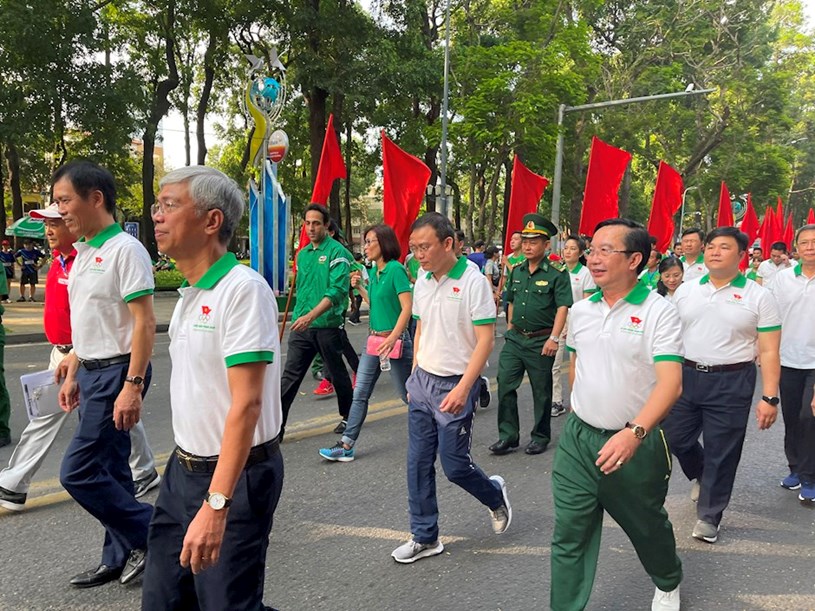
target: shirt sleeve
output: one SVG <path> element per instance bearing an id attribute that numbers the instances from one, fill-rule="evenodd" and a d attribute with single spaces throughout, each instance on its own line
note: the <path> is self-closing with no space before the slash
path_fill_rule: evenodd
<path id="1" fill-rule="evenodd" d="M 346 249 L 340 247 L 327 254 L 330 258 L 329 263 L 329 285 L 324 293 L 323 297 L 327 298 L 336 306 L 342 303 L 342 300 L 346 298 L 350 287 L 350 264 Z"/>
<path id="2" fill-rule="evenodd" d="M 781 329 L 781 321 L 776 301 L 772 294 L 767 289 L 760 288 L 760 297 L 758 303 L 758 317 L 757 332 L 764 332 L 777 331 Z"/>
<path id="3" fill-rule="evenodd" d="M 517 265 L 510 270 L 509 271 L 508 276 L 504 286 L 506 293 L 505 299 L 507 303 L 512 303 L 514 300 L 514 295 L 513 276 L 518 266 Z"/>
<path id="4" fill-rule="evenodd" d="M 682 362 L 684 358 L 684 348 L 682 340 L 682 330 L 681 321 L 677 311 L 669 302 L 663 300 L 661 311 L 658 316 L 653 328 L 653 340 L 651 348 L 652 357 L 654 362 L 669 361 Z"/>
<path id="5" fill-rule="evenodd" d="M 154 279 L 151 261 L 146 249 L 136 239 L 130 239 L 121 252 L 122 256 L 117 257 L 118 261 L 119 288 L 121 300 L 128 302 L 146 295 L 152 295 L 154 291 Z"/>
<path id="6" fill-rule="evenodd" d="M 494 300 L 490 281 L 485 276 L 481 275 L 472 281 L 471 288 L 468 292 L 470 314 L 473 324 L 477 326 L 481 325 L 494 324 L 496 321 L 496 308 Z"/>
<path id="7" fill-rule="evenodd" d="M 239 286 L 240 299 L 231 299 L 225 315 L 221 317 L 224 359 L 227 368 L 242 364 L 258 362 L 273 363 L 279 352 L 279 344 L 277 326 L 278 314 L 277 303 L 271 290 L 267 284 L 258 279 L 249 279 Z"/>
<path id="8" fill-rule="evenodd" d="M 593 293 L 597 291 L 597 287 L 590 273 L 587 269 L 587 273 L 583 276 L 582 285 L 582 293 Z"/>
<path id="9" fill-rule="evenodd" d="M 564 271 L 557 274 L 555 281 L 554 288 L 555 304 L 558 308 L 563 306 L 570 307 L 573 305 L 573 297 L 571 287 L 571 279 L 568 271 Z"/>
<path id="10" fill-rule="evenodd" d="M 398 265 L 393 268 L 392 276 L 394 289 L 397 295 L 403 293 L 412 291 L 412 287 L 406 271 L 404 267 L 400 265 Z"/>

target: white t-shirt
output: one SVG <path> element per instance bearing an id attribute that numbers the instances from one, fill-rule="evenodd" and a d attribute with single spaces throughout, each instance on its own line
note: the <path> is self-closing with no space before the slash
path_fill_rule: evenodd
<path id="1" fill-rule="evenodd" d="M 619 430 L 638 415 L 657 383 L 654 363 L 662 361 L 683 362 L 683 350 L 680 321 L 674 306 L 639 282 L 627 296 L 609 307 L 600 291 L 574 304 L 570 310 L 566 349 L 577 354 L 577 364 L 571 396 L 571 405 L 576 415 L 585 422 L 600 429 Z"/>
<path id="2" fill-rule="evenodd" d="M 68 281 L 72 336 L 75 354 L 82 359 L 105 359 L 128 354 L 131 350 L 134 320 L 127 304 L 136 298 L 154 293 L 154 282 L 151 259 L 144 246 L 135 238 L 122 230 L 118 224 L 112 224 L 88 241 L 80 240 L 74 244 L 77 253 Z"/>
<path id="3" fill-rule="evenodd" d="M 569 276 L 571 283 L 571 287 L 573 299 L 573 303 L 576 303 L 584 298 L 584 293 L 595 292 L 597 288 L 589 270 L 584 266 L 578 262 L 574 269 L 569 271 Z"/>
<path id="4" fill-rule="evenodd" d="M 771 259 L 766 259 L 759 264 L 756 275 L 762 279 L 762 284 L 766 286 L 770 283 L 777 273 L 785 269 L 789 269 L 792 265 L 788 262 L 780 265 L 775 265 Z"/>
<path id="5" fill-rule="evenodd" d="M 181 296 L 174 310 L 169 330 L 172 368 L 170 392 L 175 443 L 186 452 L 201 456 L 220 455 L 227 414 L 232 404 L 227 371 L 229 367 L 254 362 L 267 362 L 263 386 L 261 413 L 253 436 L 252 447 L 266 442 L 278 436 L 282 420 L 280 392 L 280 347 L 277 327 L 278 311 L 273 292 L 263 277 L 244 265 L 239 264 L 232 253 L 227 253 L 212 266 L 194 286 L 185 286 L 178 290 Z"/>
<path id="6" fill-rule="evenodd" d="M 707 274 L 708 270 L 704 262 L 704 254 L 700 253 L 695 261 L 691 262 L 687 261 L 685 255 L 680 258 L 682 262 L 684 269 L 683 281 L 693 280 L 701 277 Z"/>
<path id="7" fill-rule="evenodd" d="M 735 364 L 754 360 L 757 350 L 758 333 L 780 330 L 781 324 L 776 303 L 767 289 L 739 274 L 731 283 L 719 289 L 715 288 L 707 275 L 697 280 L 686 282 L 679 286 L 674 295 L 675 304 L 682 321 L 686 359 L 709 365 Z"/>
<path id="8" fill-rule="evenodd" d="M 458 261 L 449 272 L 438 281 L 429 272 L 419 276 L 414 286 L 413 305 L 413 317 L 421 321 L 421 335 L 416 356 L 418 366 L 429 373 L 440 376 L 462 375 L 467 368 L 477 343 L 474 326 L 494 324 L 496 320 L 496 308 L 490 283 L 475 265 L 469 265 L 467 257 L 459 257 Z"/>
<path id="9" fill-rule="evenodd" d="M 777 272 L 768 288 L 777 301 L 782 324 L 782 330 L 780 353 L 782 366 L 798 369 L 815 369 L 815 277 L 809 279 L 802 272 L 800 265 Z"/>

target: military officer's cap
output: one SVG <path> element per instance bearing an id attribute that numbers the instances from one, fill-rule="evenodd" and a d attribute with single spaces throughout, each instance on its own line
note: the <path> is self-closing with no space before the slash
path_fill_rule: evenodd
<path id="1" fill-rule="evenodd" d="M 522 232 L 522 238 L 529 238 L 542 237 L 547 240 L 556 235 L 558 231 L 557 226 L 540 214 L 535 213 L 531 213 L 524 216 L 522 220 L 523 225 Z"/>

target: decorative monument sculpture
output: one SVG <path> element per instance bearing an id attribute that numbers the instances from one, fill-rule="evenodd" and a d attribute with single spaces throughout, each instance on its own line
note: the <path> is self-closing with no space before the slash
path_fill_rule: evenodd
<path id="1" fill-rule="evenodd" d="M 277 178 L 278 166 L 288 151 L 288 137 L 283 130 L 272 131 L 274 123 L 279 117 L 286 99 L 285 69 L 273 49 L 270 60 L 274 76 L 264 75 L 264 60 L 252 55 L 247 55 L 250 65 L 244 100 L 247 111 L 254 121 L 254 130 L 250 144 L 250 161 L 256 172 L 249 185 L 250 237 L 250 266 L 264 276 L 277 296 L 286 293 L 288 285 L 288 241 L 290 234 L 290 204 Z"/>

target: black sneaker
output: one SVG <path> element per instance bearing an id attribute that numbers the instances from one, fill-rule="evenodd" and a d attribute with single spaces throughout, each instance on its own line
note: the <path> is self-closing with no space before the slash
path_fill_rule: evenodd
<path id="1" fill-rule="evenodd" d="M 481 376 L 481 385 L 479 397 L 479 404 L 482 409 L 488 407 L 491 401 L 491 396 L 489 380 L 486 376 Z"/>
<path id="2" fill-rule="evenodd" d="M 26 302 L 26 298 L 22 296 L 15 301 L 19 302 Z"/>
<path id="3" fill-rule="evenodd" d="M 161 481 L 161 477 L 155 469 L 153 472 L 143 478 L 134 481 L 135 494 L 135 498 L 139 498 L 145 495 L 150 490 L 158 486 Z"/>
<path id="4" fill-rule="evenodd" d="M 345 432 L 347 425 L 347 421 L 345 420 L 341 420 L 339 424 L 333 429 L 333 433 L 337 434 L 341 434 Z"/>
<path id="5" fill-rule="evenodd" d="M 0 506 L 11 511 L 23 511 L 27 496 L 25 493 L 19 493 L 8 490 L 0 486 Z"/>
<path id="6" fill-rule="evenodd" d="M 551 417 L 558 417 L 566 413 L 566 408 L 560 403 L 553 403 L 551 409 Z"/>

